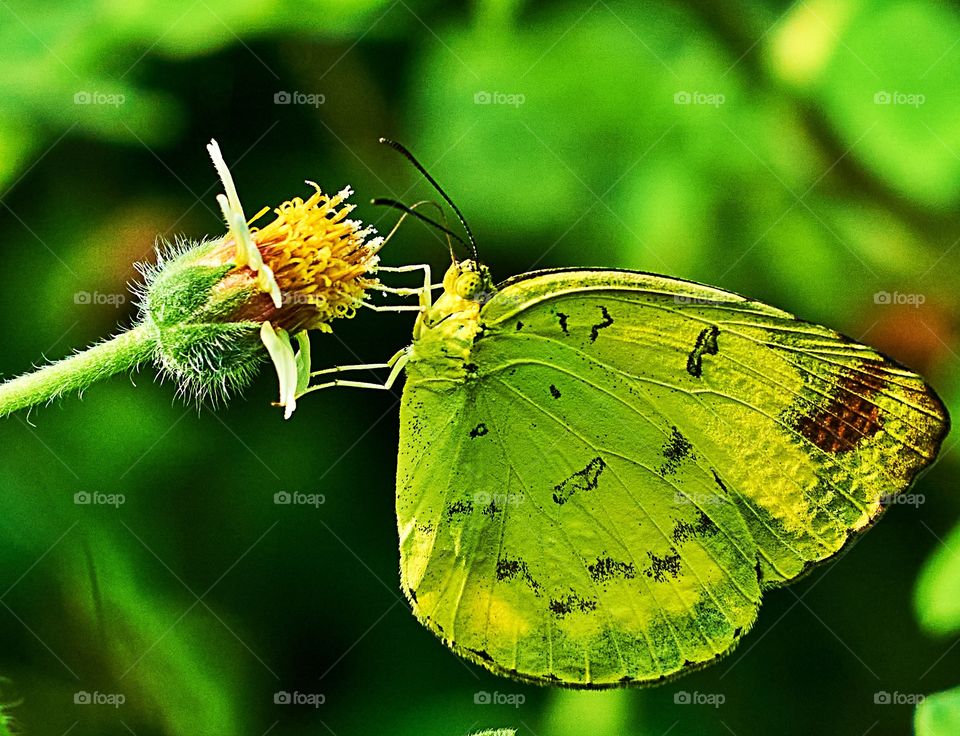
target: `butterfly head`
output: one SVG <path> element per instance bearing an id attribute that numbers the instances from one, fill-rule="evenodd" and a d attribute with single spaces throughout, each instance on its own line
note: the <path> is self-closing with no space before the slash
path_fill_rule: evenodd
<path id="1" fill-rule="evenodd" d="M 463 260 L 452 264 L 445 274 L 443 282 L 444 292 L 456 298 L 483 304 L 492 297 L 496 290 L 487 267 L 473 260 Z"/>
<path id="2" fill-rule="evenodd" d="M 435 344 L 440 352 L 450 356 L 462 349 L 467 351 L 477 330 L 481 308 L 496 292 L 487 267 L 473 260 L 454 261 L 444 275 L 443 292 L 432 305 L 420 314 L 414 328 L 414 340 L 422 354 L 428 350 L 427 344 Z M 453 343 L 457 344 L 457 350 L 452 347 Z"/>

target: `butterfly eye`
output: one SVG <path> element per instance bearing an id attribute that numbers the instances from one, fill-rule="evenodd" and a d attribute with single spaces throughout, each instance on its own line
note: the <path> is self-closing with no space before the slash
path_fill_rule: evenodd
<path id="1" fill-rule="evenodd" d="M 455 283 L 455 290 L 458 296 L 468 299 L 473 298 L 481 288 L 482 284 L 482 279 L 479 273 L 473 272 L 463 272 L 457 279 Z"/>

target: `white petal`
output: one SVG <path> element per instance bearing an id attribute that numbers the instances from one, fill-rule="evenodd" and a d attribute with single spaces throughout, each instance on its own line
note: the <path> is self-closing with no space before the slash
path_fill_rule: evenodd
<path id="1" fill-rule="evenodd" d="M 277 372 L 279 383 L 279 405 L 285 407 L 284 418 L 289 420 L 296 407 L 296 394 L 298 382 L 298 365 L 288 333 L 282 329 L 275 330 L 269 322 L 264 322 L 261 326 L 260 335 Z"/>
<path id="2" fill-rule="evenodd" d="M 215 140 L 211 140 L 207 147 L 209 153 L 214 164 L 216 170 L 222 181 L 229 205 L 229 209 L 233 212 L 238 212 L 242 215 L 243 213 L 238 194 L 231 174 L 223 157 L 219 146 Z"/>

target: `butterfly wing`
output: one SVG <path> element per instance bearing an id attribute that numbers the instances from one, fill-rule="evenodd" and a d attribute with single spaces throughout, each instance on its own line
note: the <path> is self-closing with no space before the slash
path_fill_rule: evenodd
<path id="1" fill-rule="evenodd" d="M 458 652 L 498 672 L 528 680 L 589 687 L 654 682 L 709 662 L 729 651 L 755 619 L 762 589 L 794 579 L 810 565 L 828 558 L 879 516 L 888 497 L 903 491 L 935 456 L 948 425 L 940 400 L 918 376 L 863 345 L 773 308 L 710 287 L 648 274 L 583 270 L 534 273 L 506 283 L 480 312 L 481 329 L 462 382 L 436 381 L 430 366 L 411 361 L 403 399 L 397 501 L 403 583 L 418 617 Z"/>

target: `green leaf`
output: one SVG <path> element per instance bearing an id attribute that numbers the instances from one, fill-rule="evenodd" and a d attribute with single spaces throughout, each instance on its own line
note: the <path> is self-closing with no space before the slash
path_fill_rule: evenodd
<path id="1" fill-rule="evenodd" d="M 947 635 L 960 631 L 960 526 L 959 524 L 927 561 L 920 575 L 915 594 L 915 605 L 918 618 L 923 628 L 929 632 L 939 635 Z"/>
<path id="2" fill-rule="evenodd" d="M 8 713 L 9 704 L 4 704 L 0 703 L 0 736 L 14 736 L 15 719 Z M 6 682 L 5 678 L 0 678 L 0 682 Z"/>
<path id="3" fill-rule="evenodd" d="M 914 722 L 915 736 L 953 736 L 960 732 L 960 687 L 952 690 L 933 694 L 924 699 L 916 708 Z"/>
<path id="4" fill-rule="evenodd" d="M 637 702 L 632 693 L 626 690 L 614 690 L 585 697 L 582 693 L 566 690 L 559 690 L 554 694 L 548 711 L 546 731 L 554 736 L 580 736 L 580 734 L 591 734 L 595 736 L 613 736 L 632 732 L 630 726 L 632 719 L 633 705 Z"/>
<path id="5" fill-rule="evenodd" d="M 955 125 L 960 112 L 960 100 L 954 92 L 960 57 L 952 52 L 960 27 L 956 14 L 936 3 L 889 2 L 874 0 L 860 3 L 817 2 L 797 4 L 780 25 L 769 48 L 769 61 L 773 73 L 810 97 L 843 139 L 843 148 L 852 152 L 891 188 L 923 204 L 939 208 L 955 203 L 960 195 L 960 129 Z"/>

